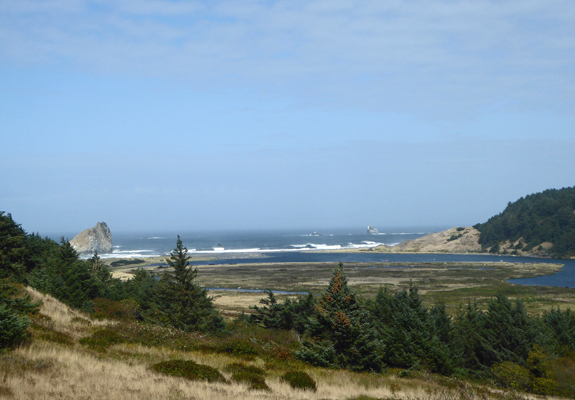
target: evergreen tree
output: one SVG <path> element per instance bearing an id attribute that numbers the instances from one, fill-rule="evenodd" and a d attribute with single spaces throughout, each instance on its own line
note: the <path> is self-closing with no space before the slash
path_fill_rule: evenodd
<path id="1" fill-rule="evenodd" d="M 552 330 L 554 338 L 558 346 L 558 353 L 566 353 L 570 351 L 575 351 L 575 314 L 569 308 L 565 311 L 561 311 L 559 307 L 556 309 L 554 308 L 543 316 L 544 323 Z"/>
<path id="2" fill-rule="evenodd" d="M 485 364 L 486 354 L 489 350 L 491 346 L 485 337 L 485 313 L 477 307 L 477 303 L 473 303 L 469 302 L 466 307 L 460 307 L 453 324 L 453 347 L 458 357 L 459 366 L 469 373 L 471 376 L 479 378 L 488 376 L 490 373 L 489 366 Z"/>
<path id="3" fill-rule="evenodd" d="M 155 291 L 155 295 L 150 309 L 146 314 L 147 318 L 162 324 L 173 326 L 181 330 L 190 331 L 219 332 L 225 329 L 225 324 L 222 318 L 212 305 L 212 298 L 207 295 L 207 291 L 194 283 L 197 273 L 197 268 L 189 268 L 190 257 L 179 236 L 178 237 L 176 247 L 172 252 L 170 259 L 165 259 L 174 273 L 165 272 Z"/>
<path id="4" fill-rule="evenodd" d="M 381 288 L 374 302 L 370 304 L 370 309 L 377 321 L 377 325 L 383 337 L 384 349 L 384 360 L 388 365 L 411 369 L 424 369 L 445 374 L 451 374 L 454 369 L 451 350 L 448 345 L 451 332 L 450 319 L 446 313 L 444 307 L 435 307 L 432 314 L 423 305 L 416 286 L 410 281 L 409 289 L 401 291 L 392 296 Z"/>
<path id="5" fill-rule="evenodd" d="M 304 297 L 301 297 L 297 300 L 292 300 L 288 298 L 282 303 L 278 302 L 273 292 L 269 289 L 265 291 L 268 297 L 260 300 L 260 304 L 264 305 L 263 307 L 251 306 L 254 311 L 246 320 L 250 323 L 261 324 L 266 328 L 270 329 L 295 330 L 300 334 L 304 333 L 308 318 L 314 313 L 314 298 L 311 293 Z"/>
<path id="6" fill-rule="evenodd" d="M 305 341 L 301 350 L 297 353 L 298 357 L 315 365 L 344 367 L 356 370 L 365 370 L 380 371 L 384 366 L 382 359 L 382 345 L 368 312 L 360 307 L 356 295 L 348 285 L 346 276 L 341 261 L 334 270 L 329 284 L 324 293 L 319 299 L 315 308 L 316 312 L 309 320 L 307 331 L 311 337 L 311 341 Z"/>
<path id="7" fill-rule="evenodd" d="M 484 332 L 486 341 L 491 344 L 486 350 L 483 361 L 485 365 L 491 365 L 505 361 L 510 361 L 519 364 L 524 364 L 537 338 L 537 333 L 531 320 L 526 313 L 523 303 L 519 300 L 515 301 L 515 306 L 503 295 L 499 295 L 490 302 L 485 320 Z"/>
<path id="8" fill-rule="evenodd" d="M 5 215 L 5 211 L 0 211 L 0 278 L 12 277 L 14 279 L 20 279 L 25 272 L 26 238 L 26 233 L 21 227 L 21 225 L 16 223 L 12 218 L 11 214 Z"/>
<path id="9" fill-rule="evenodd" d="M 12 347 L 17 345 L 26 339 L 27 335 L 26 331 L 30 321 L 27 315 L 35 312 L 41 303 L 32 301 L 29 295 L 25 293 L 21 286 L 15 284 L 7 279 L 0 279 L 0 350 Z"/>
<path id="10" fill-rule="evenodd" d="M 62 238 L 59 253 L 55 259 L 46 267 L 34 269 L 29 275 L 28 278 L 30 285 L 45 293 L 48 293 L 69 305 L 89 312 L 93 311 L 91 299 L 102 296 L 102 286 L 92 274 L 89 266 L 87 262 L 79 259 L 79 255 L 68 241 Z"/>

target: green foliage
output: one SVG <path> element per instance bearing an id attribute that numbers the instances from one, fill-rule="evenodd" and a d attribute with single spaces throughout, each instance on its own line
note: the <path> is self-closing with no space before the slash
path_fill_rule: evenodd
<path id="1" fill-rule="evenodd" d="M 250 390 L 260 390 L 271 391 L 271 390 L 265 381 L 265 377 L 262 373 L 253 372 L 249 370 L 244 370 L 240 371 L 237 371 L 232 374 L 231 380 L 238 383 L 242 383 L 247 384 Z"/>
<path id="2" fill-rule="evenodd" d="M 26 331 L 30 321 L 27 317 L 19 314 L 4 305 L 0 305 L 0 349 L 4 349 L 13 347 L 21 343 L 26 339 L 27 335 Z"/>
<path id="3" fill-rule="evenodd" d="M 548 252 L 557 257 L 564 257 L 575 254 L 575 187 L 557 190 L 553 189 L 530 195 L 509 204 L 502 213 L 491 218 L 486 222 L 475 226 L 481 233 L 479 242 L 485 250 L 491 246 L 491 252 L 498 252 L 500 243 L 507 240 L 514 242 L 521 238 L 528 244 L 522 250 L 529 251 L 544 242 L 550 242 L 554 245 Z"/>
<path id="4" fill-rule="evenodd" d="M 430 311 L 423 305 L 416 286 L 411 281 L 409 289 L 390 295 L 385 289 L 380 289 L 374 302 L 369 303 L 368 307 L 373 315 L 377 326 L 383 338 L 384 354 L 384 360 L 387 365 L 410 369 L 424 369 L 449 375 L 454 371 L 453 358 L 453 353 L 449 346 L 451 339 L 451 319 L 447 314 L 444 305 L 437 305 Z"/>
<path id="5" fill-rule="evenodd" d="M 501 363 L 495 364 L 492 368 L 492 372 L 499 383 L 505 387 L 517 390 L 526 391 L 530 385 L 530 378 L 528 369 L 510 361 L 506 361 Z"/>
<path id="6" fill-rule="evenodd" d="M 89 264 L 85 261 L 79 260 L 78 254 L 67 240 L 62 238 L 58 256 L 50 265 L 33 270 L 28 277 L 30 285 L 45 293 L 48 293 L 65 303 L 71 306 L 86 311 L 93 312 L 91 300 L 102 295 L 102 283 L 92 275 Z"/>
<path id="7" fill-rule="evenodd" d="M 255 345 L 251 342 L 245 339 L 228 339 L 221 344 L 218 348 L 218 351 L 238 356 L 257 356 L 259 352 Z"/>
<path id="8" fill-rule="evenodd" d="M 314 379 L 307 373 L 303 371 L 287 371 L 281 378 L 281 380 L 289 384 L 293 389 L 310 390 L 316 392 L 317 390 L 317 385 Z"/>
<path id="9" fill-rule="evenodd" d="M 300 334 L 304 332 L 309 317 L 313 315 L 314 311 L 314 298 L 311 293 L 304 297 L 300 297 L 296 300 L 287 299 L 282 303 L 278 302 L 273 292 L 269 289 L 265 291 L 269 298 L 260 299 L 260 303 L 264 305 L 264 307 L 250 306 L 255 312 L 249 316 L 248 323 L 261 324 L 266 328 L 271 329 L 295 330 Z"/>
<path id="10" fill-rule="evenodd" d="M 553 332 L 555 339 L 556 339 L 559 352 L 564 353 L 566 350 L 575 351 L 575 314 L 569 309 L 562 311 L 558 308 L 550 311 L 543 316 L 543 321 Z"/>
<path id="11" fill-rule="evenodd" d="M 92 348 L 99 349 L 106 348 L 112 345 L 120 343 L 125 342 L 125 339 L 115 331 L 106 327 L 95 332 L 89 337 L 86 337 L 79 340 L 80 344 L 88 346 Z"/>
<path id="12" fill-rule="evenodd" d="M 265 376 L 266 372 L 263 369 L 256 366 L 250 365 L 246 365 L 242 363 L 233 363 L 226 366 L 225 369 L 226 372 L 235 373 L 243 371 L 248 372 L 253 374 L 257 374 Z"/>
<path id="13" fill-rule="evenodd" d="M 156 372 L 166 375 L 178 377 L 182 377 L 189 380 L 202 380 L 210 382 L 227 382 L 221 373 L 217 369 L 196 363 L 190 360 L 171 360 L 168 361 L 157 363 L 150 366 L 150 369 Z"/>
<path id="14" fill-rule="evenodd" d="M 309 320 L 307 331 L 311 337 L 311 341 L 304 341 L 302 348 L 296 355 L 301 359 L 309 362 L 315 365 L 345 367 L 354 370 L 363 370 L 382 371 L 383 365 L 381 350 L 382 344 L 377 331 L 373 327 L 371 316 L 366 310 L 360 307 L 355 294 L 347 284 L 347 278 L 343 269 L 343 264 L 339 263 L 334 270 L 330 283 L 323 294 L 319 299 L 315 308 L 316 312 Z"/>
<path id="15" fill-rule="evenodd" d="M 155 290 L 150 308 L 144 315 L 147 319 L 160 324 L 167 325 L 186 331 L 219 332 L 225 330 L 225 324 L 222 318 L 212 304 L 212 298 L 207 296 L 207 291 L 194 283 L 197 272 L 197 268 L 190 268 L 189 261 L 191 257 L 187 255 L 188 250 L 183 245 L 178 235 L 176 248 L 172 251 L 170 259 L 166 260 L 175 272 L 163 274 L 162 279 Z"/>
<path id="16" fill-rule="evenodd" d="M 491 301 L 488 307 L 488 312 L 484 321 L 484 332 L 485 341 L 490 344 L 484 347 L 482 356 L 483 362 L 487 365 L 508 361 L 522 363 L 526 360 L 530 350 L 537 339 L 537 333 L 531 319 L 529 318 L 521 301 L 516 301 L 514 306 L 504 295 L 499 295 Z"/>
<path id="17" fill-rule="evenodd" d="M 120 301 L 115 301 L 108 298 L 96 298 L 92 300 L 94 312 L 91 317 L 98 319 L 118 319 L 123 320 L 134 319 L 139 313 L 139 307 L 136 301 L 131 299 L 128 299 Z"/>
<path id="18" fill-rule="evenodd" d="M 464 234 L 460 234 L 456 235 L 454 234 L 452 235 L 451 235 L 449 239 L 447 239 L 448 242 L 456 240 L 462 237 L 463 235 Z"/>
<path id="19" fill-rule="evenodd" d="M 142 259 L 130 259 L 128 260 L 118 260 L 110 263 L 111 266 L 114 267 L 118 267 L 122 266 L 131 265 L 143 264 L 145 261 Z"/>
<path id="20" fill-rule="evenodd" d="M 29 295 L 25 294 L 23 288 L 7 279 L 0 279 L 0 350 L 14 347 L 25 341 L 28 336 L 27 329 L 30 324 L 29 314 L 35 313 L 41 303 L 32 301 Z"/>
<path id="21" fill-rule="evenodd" d="M 6 278 L 10 277 L 14 279 L 20 279 L 25 272 L 26 244 L 26 233 L 21 227 L 21 225 L 14 222 L 10 213 L 5 215 L 5 211 L 0 211 L 0 278 Z"/>

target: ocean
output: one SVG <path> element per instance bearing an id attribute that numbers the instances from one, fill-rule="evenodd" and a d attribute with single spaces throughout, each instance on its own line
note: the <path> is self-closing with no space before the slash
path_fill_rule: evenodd
<path id="1" fill-rule="evenodd" d="M 244 231 L 181 232 L 179 234 L 184 246 L 186 246 L 190 255 L 198 254 L 207 255 L 213 254 L 222 255 L 229 253 L 258 253 L 267 254 L 283 252 L 301 252 L 325 250 L 353 249 L 375 247 L 382 244 L 395 245 L 403 241 L 423 236 L 430 232 L 414 230 L 382 232 L 378 235 L 367 234 L 367 229 L 362 231 L 350 229 L 333 229 L 316 232 L 300 230 Z M 123 233 L 113 234 L 113 253 L 100 255 L 103 258 L 137 258 L 168 255 L 175 247 L 178 233 L 141 232 L 139 233 Z"/>
<path id="2" fill-rule="evenodd" d="M 375 235 L 367 235 L 367 229 L 328 229 L 316 232 L 303 230 L 183 232 L 179 234 L 190 255 L 215 255 L 218 259 L 212 262 L 218 264 L 263 262 L 261 258 L 253 258 L 254 254 L 266 257 L 265 262 L 382 262 L 478 262 L 497 261 L 531 263 L 547 262 L 563 264 L 562 270 L 553 275 L 534 278 L 514 279 L 509 281 L 518 284 L 568 287 L 575 288 L 575 260 L 548 259 L 482 254 L 396 254 L 367 252 L 357 253 L 343 253 L 317 252 L 321 250 L 340 250 L 376 247 L 381 244 L 393 246 L 406 240 L 415 239 L 430 233 L 442 230 L 397 229 Z M 168 256 L 175 247 L 178 233 L 154 232 L 137 232 L 135 233 L 113 233 L 113 253 L 100 255 L 104 258 L 141 258 L 159 256 Z M 47 235 L 58 241 L 62 235 Z M 205 263 L 192 260 L 192 264 Z M 64 237 L 72 239 L 73 235 Z M 240 255 L 246 253 L 245 259 Z M 226 254 L 231 255 L 228 260 Z"/>

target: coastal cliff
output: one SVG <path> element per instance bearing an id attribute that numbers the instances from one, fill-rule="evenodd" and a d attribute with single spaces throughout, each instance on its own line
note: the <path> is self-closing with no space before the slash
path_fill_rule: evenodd
<path id="1" fill-rule="evenodd" d="M 76 236 L 70 241 L 71 244 L 78 253 L 85 254 L 92 254 L 96 252 L 102 254 L 107 253 L 111 253 L 113 249 L 112 240 L 112 235 L 110 230 L 105 222 L 98 222 L 94 228 L 86 229 Z"/>
<path id="2" fill-rule="evenodd" d="M 367 249 L 368 251 L 392 253 L 474 253 L 482 251 L 479 242 L 480 232 L 472 227 L 458 227 L 431 234 L 415 239 L 405 241 L 395 246 L 381 245 L 371 249 Z"/>
<path id="3" fill-rule="evenodd" d="M 481 232 L 473 227 L 455 227 L 444 231 L 429 234 L 419 238 L 402 242 L 395 246 L 381 245 L 377 247 L 369 249 L 361 249 L 361 251 L 369 251 L 387 253 L 450 253 L 454 254 L 477 253 L 485 253 L 526 256 L 549 257 L 547 251 L 552 247 L 552 243 L 548 242 L 541 243 L 541 247 L 527 249 L 523 248 L 519 244 L 523 242 L 522 237 L 514 242 L 508 240 L 500 243 L 495 252 L 490 248 L 483 248 L 480 242 Z"/>

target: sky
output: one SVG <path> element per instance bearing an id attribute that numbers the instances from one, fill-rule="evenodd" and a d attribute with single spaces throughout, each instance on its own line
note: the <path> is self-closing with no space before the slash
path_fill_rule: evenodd
<path id="1" fill-rule="evenodd" d="M 430 226 L 443 227 L 475 225 L 503 211 L 508 202 L 532 193 L 575 185 L 575 2 L 571 0 L 308 0 L 181 1 L 167 0 L 0 0 L 0 210 L 8 212 L 28 233 L 78 232 L 104 220 L 113 232 L 268 229 L 375 228 Z"/>

